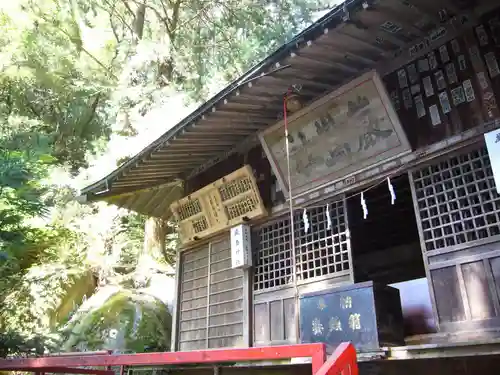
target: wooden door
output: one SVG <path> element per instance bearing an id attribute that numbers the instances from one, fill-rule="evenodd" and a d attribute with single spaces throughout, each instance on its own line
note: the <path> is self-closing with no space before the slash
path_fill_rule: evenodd
<path id="1" fill-rule="evenodd" d="M 500 285 L 500 197 L 497 192 L 487 151 L 483 145 L 472 149 L 466 150 L 410 172 L 410 178 L 412 182 L 412 192 L 427 275 L 429 280 L 435 316 L 441 331 L 453 331 L 500 325 L 499 289 Z"/>
<path id="2" fill-rule="evenodd" d="M 239 347 L 247 346 L 247 335 L 245 331 L 247 326 L 248 310 L 245 298 L 249 295 L 245 291 L 244 270 L 231 268 L 230 242 L 228 236 L 219 240 L 215 240 L 198 248 L 181 253 L 178 306 L 178 349 L 182 351 L 207 349 L 212 348 Z"/>

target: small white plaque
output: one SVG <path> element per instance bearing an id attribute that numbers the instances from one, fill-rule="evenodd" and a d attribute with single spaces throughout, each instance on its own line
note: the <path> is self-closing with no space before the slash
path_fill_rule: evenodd
<path id="1" fill-rule="evenodd" d="M 248 268 L 252 266 L 251 236 L 250 226 L 243 224 L 241 224 L 232 228 L 231 229 L 231 258 L 232 268 Z"/>

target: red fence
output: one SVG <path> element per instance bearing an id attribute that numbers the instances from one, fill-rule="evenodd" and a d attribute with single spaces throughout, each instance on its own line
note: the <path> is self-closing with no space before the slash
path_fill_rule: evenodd
<path id="1" fill-rule="evenodd" d="M 77 355 L 67 355 L 32 358 L 5 359 L 0 361 L 0 371 L 24 371 L 40 373 L 63 373 L 82 374 L 111 375 L 110 370 L 82 369 L 77 367 L 142 366 L 149 366 L 195 364 L 222 364 L 226 362 L 246 362 L 272 360 L 292 358 L 311 358 L 312 368 L 312 375 L 358 375 L 356 360 L 356 353 L 354 347 L 348 343 L 341 344 L 326 362 L 326 349 L 324 344 L 302 344 L 282 346 L 206 350 L 193 352 L 166 352 L 110 355 L 95 355 L 82 353 Z"/>
<path id="2" fill-rule="evenodd" d="M 349 343 L 341 343 L 334 352 L 320 368 L 315 373 L 313 370 L 313 375 L 359 375 L 357 363 L 356 351 L 353 345 Z"/>

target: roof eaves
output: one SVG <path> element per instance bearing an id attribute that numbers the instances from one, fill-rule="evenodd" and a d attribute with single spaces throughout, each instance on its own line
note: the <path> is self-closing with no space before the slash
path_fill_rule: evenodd
<path id="1" fill-rule="evenodd" d="M 289 42 L 283 45 L 270 55 L 255 65 L 239 78 L 235 80 L 213 97 L 201 105 L 189 115 L 167 131 L 161 136 L 105 177 L 98 181 L 82 189 L 80 194 L 86 194 L 97 195 L 109 191 L 112 181 L 127 169 L 135 164 L 149 152 L 156 149 L 172 138 L 187 126 L 206 113 L 232 93 L 243 85 L 265 73 L 272 66 L 288 57 L 292 50 L 299 50 L 304 47 L 305 42 L 314 40 L 323 34 L 325 27 L 335 26 L 348 21 L 350 12 L 359 10 L 365 8 L 367 4 L 373 1 L 361 0 L 348 0 L 343 3 L 335 7 L 329 12 L 314 23 L 298 34 Z"/>

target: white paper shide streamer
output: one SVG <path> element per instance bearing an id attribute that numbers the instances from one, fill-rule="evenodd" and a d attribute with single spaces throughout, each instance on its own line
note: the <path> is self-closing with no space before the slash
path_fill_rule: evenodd
<path id="1" fill-rule="evenodd" d="M 363 212 L 363 218 L 366 219 L 368 215 L 368 211 L 365 199 L 364 198 L 364 192 L 362 192 L 361 195 L 360 202 L 361 200 L 361 205 Z"/>
<path id="2" fill-rule="evenodd" d="M 304 229 L 305 233 L 308 233 L 310 227 L 309 220 L 307 215 L 307 211 L 305 208 L 303 211 L 302 220 L 303 218 Z"/>
<path id="3" fill-rule="evenodd" d="M 394 188 L 389 177 L 387 177 L 387 181 L 388 187 L 391 197 L 391 204 L 394 205 L 396 198 L 396 196 Z"/>
<path id="4" fill-rule="evenodd" d="M 327 229 L 331 229 L 332 225 L 330 214 L 329 208 L 329 204 L 327 204 L 326 209 L 326 215 L 327 225 Z"/>

